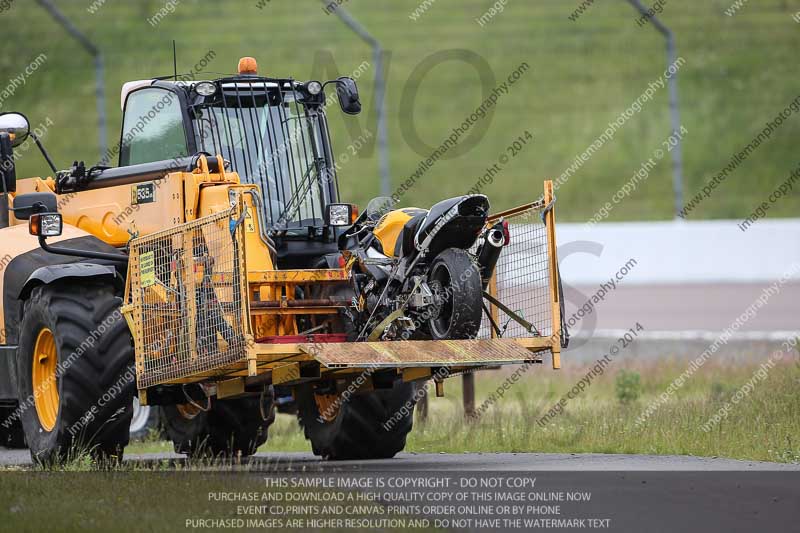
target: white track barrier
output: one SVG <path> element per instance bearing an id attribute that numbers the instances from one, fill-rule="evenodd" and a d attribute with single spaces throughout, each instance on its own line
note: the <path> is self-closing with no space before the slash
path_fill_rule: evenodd
<path id="1" fill-rule="evenodd" d="M 624 284 L 741 283 L 779 280 L 794 264 L 800 264 L 800 219 L 762 219 L 754 223 L 744 233 L 738 226 L 739 220 L 609 223 L 600 223 L 590 227 L 585 224 L 563 223 L 556 225 L 562 278 L 572 286 L 593 285 L 605 282 L 632 258 L 638 263 L 625 277 Z"/>

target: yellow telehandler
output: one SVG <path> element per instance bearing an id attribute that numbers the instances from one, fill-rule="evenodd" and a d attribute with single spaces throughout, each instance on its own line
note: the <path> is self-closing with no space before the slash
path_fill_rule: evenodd
<path id="1" fill-rule="evenodd" d="M 403 449 L 422 387 L 430 379 L 441 396 L 446 377 L 499 365 L 541 362 L 548 356 L 556 369 L 567 340 L 556 254 L 552 182 L 545 182 L 542 197 L 514 209 L 492 215 L 486 195 L 470 194 L 441 201 L 428 209 L 396 208 L 398 197 L 374 199 L 363 211 L 341 200 L 326 116 L 326 86 L 332 85 L 343 113 L 356 114 L 362 109 L 355 81 L 344 77 L 324 83 L 258 76 L 254 58 L 241 59 L 237 75 L 206 81 L 152 79 L 127 82 L 122 89 L 123 121 L 117 167 L 74 165 L 59 171 L 21 113 L 0 114 L 0 168 L 5 201 L 0 202 L 0 254 L 3 258 L 0 345 L 0 436 L 7 442 L 25 441 L 35 462 L 59 461 L 77 450 L 119 459 L 128 442 L 133 398 L 143 405 L 160 406 L 164 425 L 178 453 L 248 456 L 264 443 L 277 406 L 291 404 L 315 454 L 330 459 L 387 458 Z M 53 171 L 51 177 L 16 180 L 13 148 L 32 137 Z"/>

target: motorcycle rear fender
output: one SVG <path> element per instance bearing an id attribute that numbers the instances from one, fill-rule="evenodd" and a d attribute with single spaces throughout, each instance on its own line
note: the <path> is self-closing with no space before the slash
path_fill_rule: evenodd
<path id="1" fill-rule="evenodd" d="M 486 223 L 489 212 L 489 203 L 486 195 L 466 195 L 440 202 L 434 205 L 421 225 L 415 238 L 415 247 L 421 251 L 426 249 L 431 257 L 450 247 L 467 249 L 472 246 Z"/>

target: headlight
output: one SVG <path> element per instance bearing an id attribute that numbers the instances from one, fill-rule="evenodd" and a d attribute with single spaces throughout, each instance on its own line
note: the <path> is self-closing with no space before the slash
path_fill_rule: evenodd
<path id="1" fill-rule="evenodd" d="M 196 84 L 194 88 L 197 94 L 204 96 L 210 96 L 214 94 L 217 89 L 215 84 L 211 82 L 205 81 L 204 82 L 200 82 Z"/>
<path id="2" fill-rule="evenodd" d="M 322 92 L 322 84 L 318 81 L 311 81 L 306 84 L 306 87 L 308 91 L 311 95 L 317 95 Z"/>
<path id="3" fill-rule="evenodd" d="M 29 219 L 29 232 L 31 235 L 48 237 L 61 235 L 63 226 L 62 215 L 57 213 L 45 213 L 41 214 L 32 214 Z"/>
<path id="4" fill-rule="evenodd" d="M 328 204 L 326 211 L 326 223 L 330 226 L 350 226 L 354 221 L 353 213 L 357 213 L 355 206 L 348 204 Z"/>

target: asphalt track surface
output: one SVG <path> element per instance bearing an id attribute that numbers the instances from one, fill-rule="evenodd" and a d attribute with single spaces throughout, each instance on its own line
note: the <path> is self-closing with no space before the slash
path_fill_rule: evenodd
<path id="1" fill-rule="evenodd" d="M 532 519 L 574 519 L 573 526 L 557 525 L 559 531 L 586 531 L 586 519 L 608 531 L 657 533 L 726 531 L 737 532 L 795 530 L 800 516 L 797 487 L 800 479 L 800 465 L 679 456 L 502 453 L 490 454 L 424 454 L 402 453 L 392 460 L 330 462 L 321 460 L 308 453 L 261 453 L 242 465 L 203 468 L 203 479 L 220 480 L 226 491 L 262 490 L 271 483 L 311 480 L 329 480 L 330 486 L 346 486 L 347 481 L 356 479 L 368 486 L 392 487 L 391 481 L 451 481 L 428 488 L 400 483 L 392 489 L 365 489 L 373 494 L 380 492 L 380 505 L 391 507 L 391 494 L 405 497 L 420 495 L 415 501 L 446 501 L 451 503 L 421 505 L 413 517 L 442 525 L 438 530 L 461 531 L 531 531 Z M 499 503 L 485 508 L 475 503 L 465 511 L 474 522 L 465 522 L 453 503 L 466 494 L 462 480 L 516 480 L 516 484 L 507 482 L 496 489 L 476 491 L 484 497 L 469 496 L 476 501 L 501 501 L 498 495 L 521 491 L 513 488 L 523 482 L 540 492 L 579 491 L 586 495 L 580 503 L 565 503 L 555 511 L 546 511 L 536 503 L 514 508 Z M 165 482 L 163 460 L 186 461 L 176 454 L 145 454 L 127 458 L 128 463 L 152 463 L 162 476 L 154 476 L 154 482 Z M 0 463 L 28 464 L 29 460 L 26 450 L 0 452 Z M 308 519 L 348 519 L 350 515 L 320 515 L 301 510 L 296 512 Z M 385 530 L 379 525 L 368 528 L 335 525 L 343 531 Z M 231 514 L 238 504 L 215 504 L 214 509 L 226 509 Z M 481 517 L 495 521 L 490 529 L 476 521 Z M 543 521 L 533 529 L 551 531 L 553 526 Z M 308 530 L 324 530 L 328 525 L 301 526 Z M 389 480 L 387 484 L 368 484 L 370 479 Z M 182 469 L 180 475 L 185 480 L 193 473 Z M 172 516 L 174 509 L 165 510 L 163 516 Z M 177 519 L 183 526 L 183 516 L 178 513 Z"/>
<path id="2" fill-rule="evenodd" d="M 762 291 L 772 283 L 664 285 L 625 285 L 624 281 L 619 283 L 617 289 L 606 294 L 604 300 L 598 304 L 594 313 L 596 317 L 596 330 L 629 329 L 632 323 L 640 322 L 650 331 L 674 331 L 697 330 L 720 332 L 730 326 L 733 321 L 762 295 Z M 741 327 L 741 331 L 798 330 L 798 303 L 800 299 L 800 283 L 788 283 L 781 287 L 779 292 L 769 297 L 768 303 Z M 596 292 L 598 287 L 575 287 L 576 292 L 568 291 L 565 286 L 566 313 L 567 319 Z"/>
<path id="3" fill-rule="evenodd" d="M 526 472 L 549 471 L 592 471 L 599 472 L 632 471 L 683 472 L 718 471 L 789 471 L 800 472 L 800 464 L 787 464 L 714 458 L 617 454 L 481 453 L 452 454 L 438 453 L 400 453 L 394 459 L 363 461 L 324 461 L 310 453 L 299 452 L 269 453 L 258 453 L 243 464 L 242 468 L 252 472 L 311 472 L 352 473 L 362 471 L 393 471 L 411 473 L 450 472 Z M 126 455 L 126 461 L 145 465 L 168 460 L 184 463 L 186 457 L 173 453 Z M 10 450 L 0 447 L 0 466 L 30 465 L 30 457 L 27 450 Z"/>

